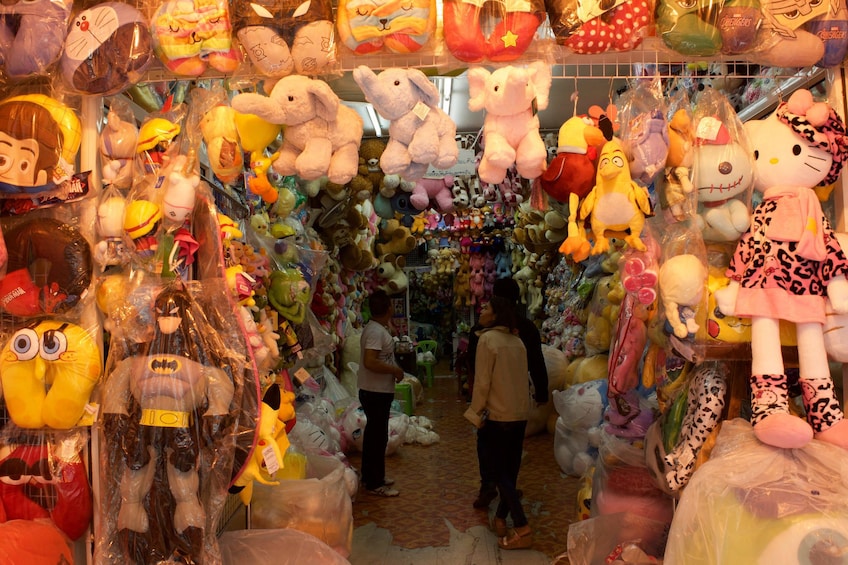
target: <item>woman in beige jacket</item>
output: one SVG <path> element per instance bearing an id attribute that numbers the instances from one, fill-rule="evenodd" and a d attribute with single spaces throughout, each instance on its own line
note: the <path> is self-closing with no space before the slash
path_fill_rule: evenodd
<path id="1" fill-rule="evenodd" d="M 480 331 L 475 360 L 475 380 L 470 409 L 484 418 L 478 432 L 481 445 L 488 455 L 484 459 L 497 466 L 498 488 L 500 499 L 495 513 L 494 526 L 501 548 L 514 549 L 530 547 L 533 536 L 516 489 L 530 402 L 527 354 L 521 339 L 515 334 L 516 318 L 513 305 L 502 297 L 493 296 L 489 302 L 481 307 L 478 323 L 484 328 Z M 507 516 L 512 518 L 512 529 L 507 529 Z"/>

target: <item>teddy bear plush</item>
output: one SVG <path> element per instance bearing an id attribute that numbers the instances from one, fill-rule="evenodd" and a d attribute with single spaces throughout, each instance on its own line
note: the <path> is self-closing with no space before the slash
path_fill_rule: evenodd
<path id="1" fill-rule="evenodd" d="M 422 178 L 417 181 L 410 196 L 410 202 L 412 206 L 419 210 L 423 210 L 428 208 L 432 202 L 435 208 L 442 213 L 452 212 L 454 209 L 454 196 L 452 190 L 454 186 L 454 177 L 451 175 L 447 175 L 441 178 Z"/>
<path id="2" fill-rule="evenodd" d="M 380 235 L 379 240 L 376 244 L 377 255 L 382 256 L 387 254 L 404 255 L 411 252 L 416 247 L 416 240 L 409 228 L 402 225 L 398 219 L 387 219 L 384 223 L 380 230 Z"/>
<path id="3" fill-rule="evenodd" d="M 439 107 L 440 95 L 436 87 L 421 70 L 414 68 L 390 68 L 376 74 L 364 64 L 353 71 L 353 77 L 369 101 L 380 116 L 389 121 L 389 140 L 380 160 L 381 169 L 387 174 L 396 174 L 409 181 L 414 181 L 422 178 L 431 164 L 437 169 L 445 170 L 455 165 L 458 158 L 458 146 L 456 142 L 456 126 L 449 116 Z"/>
<path id="4" fill-rule="evenodd" d="M 468 109 L 473 112 L 485 110 L 482 140 L 483 152 L 478 168 L 478 177 L 482 182 L 498 184 L 504 180 L 508 168 L 514 164 L 519 174 L 526 179 L 537 179 L 547 167 L 547 150 L 540 134 L 538 112 L 547 108 L 552 78 L 550 66 L 542 61 L 536 61 L 525 67 L 509 66 L 501 67 L 492 72 L 482 67 L 473 67 L 468 72 L 469 94 Z"/>
<path id="5" fill-rule="evenodd" d="M 306 180 L 314 180 L 326 175 L 330 182 L 344 185 L 357 175 L 359 162 L 359 148 L 363 132 L 363 120 L 356 111 L 344 105 L 326 82 L 298 75 L 290 75 L 278 80 L 268 97 L 254 93 L 237 94 L 232 101 L 233 108 L 242 113 L 254 114 L 270 123 L 286 125 L 284 138 L 277 157 L 272 166 L 276 172 L 282 175 L 296 175 Z"/>
<path id="6" fill-rule="evenodd" d="M 376 275 L 379 281 L 378 288 L 383 290 L 388 294 L 397 294 L 405 291 L 408 287 L 408 278 L 404 271 L 405 263 L 405 258 L 401 255 L 397 255 L 390 253 L 380 256 L 380 262 L 376 269 Z"/>
<path id="7" fill-rule="evenodd" d="M 752 367 L 750 380 L 752 413 L 751 420 L 756 437 L 766 444 L 784 448 L 800 448 L 814 438 L 848 448 L 848 422 L 844 418 L 831 379 L 823 337 L 827 298 L 836 313 L 848 313 L 848 260 L 823 211 L 812 187 L 835 182 L 848 155 L 848 139 L 843 121 L 828 103 L 815 101 L 809 90 L 802 89 L 795 92 L 766 119 L 749 121 L 744 125 L 755 154 L 755 188 L 763 194 L 762 202 L 755 208 L 749 230 L 742 235 L 726 272 L 731 284 L 715 292 L 716 304 L 722 313 L 751 319 Z M 779 335 L 779 320 L 795 323 L 806 421 L 789 414 L 788 384 Z"/>

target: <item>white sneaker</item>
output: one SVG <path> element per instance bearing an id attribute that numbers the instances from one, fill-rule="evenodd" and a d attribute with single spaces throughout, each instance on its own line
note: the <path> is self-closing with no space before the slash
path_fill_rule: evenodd
<path id="1" fill-rule="evenodd" d="M 384 485 L 372 490 L 367 490 L 368 493 L 372 495 L 386 497 L 396 497 L 399 495 L 399 491 L 386 485 Z"/>

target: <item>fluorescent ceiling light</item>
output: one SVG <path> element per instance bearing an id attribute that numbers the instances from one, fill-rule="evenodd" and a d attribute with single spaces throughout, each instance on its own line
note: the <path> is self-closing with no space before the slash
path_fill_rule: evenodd
<path id="1" fill-rule="evenodd" d="M 376 137 L 382 137 L 382 132 L 380 124 L 377 115 L 373 106 L 370 103 L 366 105 L 366 111 L 373 125 Z"/>

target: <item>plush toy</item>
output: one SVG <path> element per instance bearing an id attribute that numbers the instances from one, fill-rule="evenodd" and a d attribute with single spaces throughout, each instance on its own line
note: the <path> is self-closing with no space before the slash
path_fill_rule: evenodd
<path id="1" fill-rule="evenodd" d="M 311 289 L 298 268 L 288 267 L 283 269 L 271 271 L 270 284 L 267 290 L 269 304 L 282 316 L 294 324 L 299 324 L 303 322 L 306 316 L 306 311 L 311 300 Z"/>
<path id="2" fill-rule="evenodd" d="M 440 95 L 437 88 L 420 69 L 388 68 L 377 75 L 367 66 L 361 65 L 353 71 L 353 77 L 379 115 L 390 122 L 388 144 L 380 159 L 380 165 L 385 174 L 396 174 L 409 181 L 415 181 L 423 177 L 431 163 L 438 170 L 447 170 L 456 164 L 458 156 L 458 147 L 455 140 L 456 126 L 449 116 L 439 107 Z"/>
<path id="3" fill-rule="evenodd" d="M 404 271 L 405 264 L 405 258 L 401 255 L 396 255 L 389 253 L 380 257 L 380 262 L 375 270 L 377 278 L 379 282 L 378 287 L 390 295 L 404 292 L 408 287 L 408 278 Z"/>
<path id="4" fill-rule="evenodd" d="M 0 523 L 11 521 L 40 521 L 49 525 L 48 519 L 71 540 L 76 540 L 84 534 L 90 523 L 92 515 L 92 497 L 86 467 L 82 460 L 82 442 L 72 435 L 55 440 L 4 444 L 0 450 L 0 511 Z M 14 545 L 14 537 L 4 539 L 4 546 Z M 37 561 L 17 561 L 13 559 L 10 563 L 33 563 Z M 7 562 L 0 550 L 0 561 Z M 6 530 L 0 529 L 0 535 L 4 535 Z M 34 541 L 42 542 L 37 537 Z"/>
<path id="5" fill-rule="evenodd" d="M 326 175 L 331 182 L 344 185 L 357 175 L 359 156 L 358 152 L 363 130 L 362 118 L 352 109 L 341 104 L 339 99 L 326 82 L 297 75 L 282 78 L 276 83 L 269 97 L 253 93 L 238 94 L 233 98 L 232 105 L 239 112 L 256 115 L 271 123 L 285 125 L 286 131 L 279 155 L 273 164 L 274 170 L 282 175 L 297 175 L 307 180 L 314 180 Z"/>
<path id="6" fill-rule="evenodd" d="M 315 0 L 306 5 L 297 0 L 236 0 L 233 4 L 233 28 L 254 67 L 261 75 L 272 78 L 279 78 L 294 73 L 304 75 L 321 75 L 336 63 L 336 49 L 331 1 L 325 0 Z"/>
<path id="7" fill-rule="evenodd" d="M 639 113 L 629 119 L 627 135 L 624 139 L 625 143 L 625 151 L 631 160 L 630 167 L 632 179 L 645 186 L 650 186 L 655 176 L 665 167 L 668 150 L 668 125 L 662 109 L 654 108 L 650 110 Z"/>
<path id="8" fill-rule="evenodd" d="M 737 240 L 748 227 L 750 222 L 749 203 L 749 193 L 754 176 L 751 155 L 746 147 L 738 140 L 732 139 L 728 128 L 717 118 L 706 116 L 697 121 L 694 157 L 694 175 L 693 184 L 697 190 L 699 205 L 702 209 L 696 220 L 702 231 L 703 239 L 709 242 L 732 242 Z"/>
<path id="9" fill-rule="evenodd" d="M 138 136 L 138 129 L 132 121 L 124 120 L 115 110 L 110 110 L 107 115 L 107 121 L 100 133 L 99 145 L 102 167 L 101 172 L 104 184 L 110 184 L 121 189 L 129 188 L 132 181 L 133 162 Z"/>
<path id="10" fill-rule="evenodd" d="M 563 391 L 557 390 L 552 392 L 553 403 L 559 416 L 555 424 L 554 454 L 562 472 L 570 476 L 582 476 L 594 466 L 598 453 L 604 412 L 607 406 L 607 384 L 605 379 L 597 379 L 573 385 Z"/>
<path id="11" fill-rule="evenodd" d="M 9 77 L 18 78 L 41 74 L 60 57 L 68 31 L 68 24 L 73 4 L 72 0 L 37 0 L 30 3 L 21 4 L 17 3 L 5 5 L 0 8 L 0 63 Z"/>
<path id="12" fill-rule="evenodd" d="M 500 3 L 494 11 L 485 11 L 483 5 L 469 0 L 447 0 L 444 4 L 444 40 L 451 54 L 462 61 L 470 63 L 478 63 L 486 59 L 493 62 L 507 62 L 516 60 L 529 48 L 536 34 L 537 29 L 545 19 L 545 6 L 542 1 L 536 0 L 518 4 Z M 484 28 L 488 34 L 484 36 Z"/>
<path id="13" fill-rule="evenodd" d="M 469 91 L 468 109 L 474 112 L 486 109 L 482 141 L 484 148 L 483 156 L 478 168 L 478 176 L 481 181 L 496 184 L 504 180 L 507 168 L 515 164 L 519 174 L 525 178 L 532 179 L 539 177 L 546 167 L 547 153 L 544 143 L 539 133 L 539 119 L 537 112 L 548 107 L 548 97 L 551 84 L 551 70 L 548 64 L 536 60 L 525 68 L 506 66 L 491 72 L 481 67 L 473 67 L 468 71 Z"/>
<path id="14" fill-rule="evenodd" d="M 595 187 L 580 206 L 579 217 L 583 219 L 589 219 L 595 243 L 591 251 L 592 256 L 608 251 L 610 247 L 609 238 L 605 235 L 607 230 L 622 231 L 629 228 L 629 234 L 624 237 L 624 241 L 632 248 L 642 251 L 646 248 L 640 237 L 646 216 L 651 215 L 651 207 L 647 190 L 633 181 L 631 177 L 628 162 L 620 142 L 616 137 L 604 144 L 599 156 Z"/>
<path id="15" fill-rule="evenodd" d="M 0 537 L 8 541 L 0 549 L 0 562 L 6 563 L 10 565 L 53 565 L 57 563 L 73 563 L 74 555 L 67 541 L 67 536 L 59 529 L 51 523 L 44 521 L 22 520 L 10 520 L 0 524 Z"/>
<path id="16" fill-rule="evenodd" d="M 442 178 L 422 178 L 417 181 L 410 197 L 410 203 L 419 210 L 424 210 L 432 204 L 440 213 L 448 213 L 454 211 L 454 198 L 452 193 L 452 189 L 454 185 L 454 177 L 451 175 L 447 175 Z"/>
<path id="17" fill-rule="evenodd" d="M 379 240 L 376 244 L 376 248 L 377 255 L 382 256 L 387 254 L 404 255 L 411 252 L 416 247 L 416 240 L 408 228 L 400 224 L 399 220 L 394 219 L 390 219 L 385 221 L 380 231 L 380 235 Z"/>
<path id="18" fill-rule="evenodd" d="M 68 429 L 77 425 L 84 413 L 91 394 L 99 379 L 102 367 L 100 350 L 91 335 L 82 328 L 68 322 L 52 320 L 43 320 L 39 323 L 17 331 L 7 342 L 0 359 L 0 383 L 7 410 L 13 422 L 21 428 L 41 428 Z"/>
<path id="19" fill-rule="evenodd" d="M 770 2 L 761 3 L 762 22 L 752 47 L 747 55 L 751 61 L 764 66 L 787 67 L 804 67 L 814 65 L 822 59 L 825 53 L 825 44 L 822 36 L 811 32 L 806 29 L 814 18 L 825 18 L 831 5 L 836 4 L 801 1 L 795 10 Z"/>
<path id="20" fill-rule="evenodd" d="M 627 0 L 611 4 L 612 8 L 600 13 L 607 5 L 591 2 L 578 3 L 578 13 L 581 24 L 577 30 L 568 30 L 566 26 L 558 26 L 554 28 L 558 42 L 578 54 L 593 54 L 602 53 L 608 50 L 629 51 L 638 47 L 647 33 L 647 28 L 652 24 L 651 3 L 646 0 Z M 555 13 L 550 20 L 561 20 L 562 15 Z M 599 14 L 587 6 L 598 6 Z M 588 13 L 579 14 L 582 10 Z M 560 4 L 554 1 L 550 4 Z"/>
<path id="21" fill-rule="evenodd" d="M 829 298 L 836 313 L 848 313 L 848 261 L 811 187 L 835 182 L 848 155 L 845 125 L 828 103 L 814 101 L 810 91 L 802 89 L 795 92 L 767 119 L 750 121 L 745 126 L 755 152 L 755 186 L 763 195 L 763 201 L 755 210 L 750 228 L 741 239 L 727 271 L 731 283 L 714 294 L 721 313 L 752 318 L 752 373 L 750 377 L 753 433 L 763 442 L 777 447 L 794 448 L 802 446 L 814 438 L 848 448 L 848 421 L 844 420 L 831 380 L 822 332 L 825 321 L 825 297 Z M 780 347 L 779 319 L 795 323 L 800 364 L 800 381 L 807 422 L 790 414 L 787 379 Z"/>
<path id="22" fill-rule="evenodd" d="M 568 203 L 569 209 L 576 216 L 579 199 L 588 195 L 595 183 L 597 151 L 606 141 L 601 130 L 595 127 L 589 116 L 574 116 L 565 121 L 559 130 L 556 148 L 556 154 L 540 177 L 540 185 L 549 196 L 561 202 Z"/>
<path id="23" fill-rule="evenodd" d="M 390 52 L 403 53 L 413 53 L 419 51 L 427 44 L 435 30 L 437 12 L 435 0 L 415 0 L 409 4 L 398 4 L 386 0 L 370 3 L 357 0 L 342 0 L 338 6 L 336 22 L 340 41 L 357 55 L 376 53 L 384 48 Z"/>
<path id="24" fill-rule="evenodd" d="M 104 2 L 83 11 L 76 16 L 70 27 L 61 61 L 62 76 L 65 84 L 74 91 L 93 95 L 113 95 L 138 82 L 154 59 L 151 36 L 147 18 L 131 5 L 121 2 Z"/>
<path id="25" fill-rule="evenodd" d="M 55 99 L 39 94 L 26 94 L 5 99 L 0 104 L 0 134 L 7 141 L 2 150 L 7 166 L 0 173 L 0 197 L 29 197 L 34 195 L 45 196 L 55 194 L 63 183 L 70 178 L 81 141 L 82 128 L 79 119 L 71 108 Z"/>
<path id="26" fill-rule="evenodd" d="M 665 171 L 659 191 L 661 206 L 669 211 L 675 220 L 681 221 L 693 215 L 695 206 L 693 201 L 696 197 L 690 175 L 694 160 L 694 146 L 695 136 L 690 113 L 687 109 L 681 108 L 674 113 L 668 124 L 668 152 Z"/>
<path id="27" fill-rule="evenodd" d="M 380 160 L 382 155 L 386 148 L 386 142 L 378 138 L 362 139 L 359 150 L 359 161 L 358 176 L 362 177 L 370 183 L 373 191 L 380 192 L 384 197 L 391 198 L 394 194 L 397 186 L 384 185 L 385 175 L 380 166 Z"/>
<path id="28" fill-rule="evenodd" d="M 229 105 L 220 104 L 213 107 L 203 115 L 200 121 L 200 132 L 205 143 L 210 166 L 217 177 L 224 183 L 232 183 L 241 175 L 243 167 L 243 152 L 239 139 L 239 134 L 235 119 L 237 112 Z"/>
<path id="29" fill-rule="evenodd" d="M 657 3 L 656 14 L 657 33 L 666 45 L 678 53 L 690 56 L 711 56 L 723 51 L 730 53 L 740 53 L 751 48 L 762 19 L 759 3 L 748 0 L 728 0 L 717 6 L 708 0 L 700 0 L 689 3 L 682 3 L 675 0 L 662 0 Z M 727 39 L 727 47 L 723 44 Z"/>
<path id="30" fill-rule="evenodd" d="M 179 75 L 190 76 L 199 76 L 210 66 L 219 72 L 230 73 L 237 69 L 240 59 L 239 52 L 233 44 L 231 34 L 230 14 L 228 4 L 219 0 L 164 0 L 158 7 L 151 19 L 154 52 L 167 69 Z"/>

